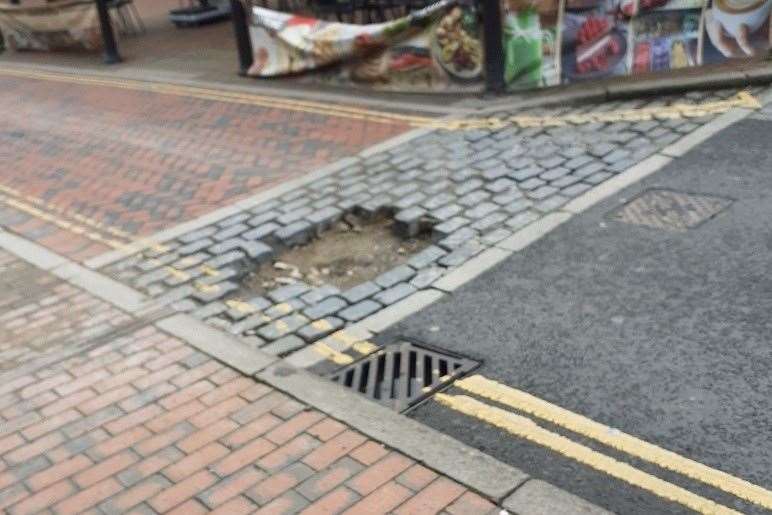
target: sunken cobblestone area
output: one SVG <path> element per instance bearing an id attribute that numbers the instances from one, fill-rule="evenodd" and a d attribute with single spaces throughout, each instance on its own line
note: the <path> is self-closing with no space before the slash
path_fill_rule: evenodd
<path id="1" fill-rule="evenodd" d="M 536 220 L 695 130 L 714 116 L 701 117 L 527 128 L 512 126 L 493 131 L 436 131 L 357 162 L 338 172 L 214 224 L 189 233 L 152 251 L 122 261 L 107 272 L 166 303 L 237 335 L 269 353 L 285 355 L 360 320 L 423 289 L 430 288 L 442 275 Z M 268 262 L 285 248 L 307 242 L 351 210 L 363 216 L 393 215 L 397 229 L 408 236 L 430 227 L 433 244 L 397 268 L 344 292 L 330 286 L 315 288 L 302 283 L 285 286 L 254 299 L 233 298 L 248 264 Z M 495 114 L 500 117 L 515 115 L 548 116 L 663 106 L 675 102 L 709 102 L 735 95 L 736 90 L 673 97 Z"/>

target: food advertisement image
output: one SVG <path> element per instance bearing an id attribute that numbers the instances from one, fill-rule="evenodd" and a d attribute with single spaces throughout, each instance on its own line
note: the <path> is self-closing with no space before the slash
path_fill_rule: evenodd
<path id="1" fill-rule="evenodd" d="M 251 30 L 254 59 L 249 75 L 259 77 L 295 74 L 298 79 L 340 85 L 351 84 L 374 89 L 404 91 L 481 91 L 484 86 L 484 57 L 480 16 L 473 2 L 462 3 L 443 0 L 402 18 L 382 23 L 361 25 L 326 21 L 281 13 L 258 7 L 253 8 L 254 14 Z"/>
<path id="2" fill-rule="evenodd" d="M 562 43 L 561 68 L 563 81 L 568 83 L 586 80 L 603 78 L 618 75 L 628 74 L 628 41 L 629 21 L 619 12 L 619 4 L 612 0 L 608 1 L 595 2 L 584 0 L 566 0 L 565 10 L 562 27 Z"/>
<path id="3" fill-rule="evenodd" d="M 360 62 L 351 65 L 348 76 L 353 82 L 374 84 L 384 87 L 394 83 L 401 86 L 410 85 L 424 89 L 450 89 L 482 81 L 484 61 L 483 47 L 479 31 L 478 14 L 473 6 L 462 6 L 458 5 L 447 11 L 435 22 L 413 38 L 368 57 L 363 57 Z"/>
<path id="4" fill-rule="evenodd" d="M 772 0 L 711 0 L 706 7 L 704 14 L 704 45 L 703 62 L 708 63 L 720 62 L 727 59 L 756 57 L 767 53 L 770 47 L 770 17 L 772 9 Z"/>
<path id="5" fill-rule="evenodd" d="M 632 47 L 630 68 L 634 74 L 658 71 L 664 71 L 695 66 L 700 64 L 699 44 L 701 11 L 697 9 L 680 9 L 676 10 L 663 10 L 651 11 L 640 14 L 631 21 L 631 35 Z"/>
<path id="6" fill-rule="evenodd" d="M 531 88 L 559 84 L 558 62 L 556 57 L 559 13 L 559 0 L 506 0 L 502 7 L 503 24 L 505 72 L 504 80 L 510 89 Z"/>

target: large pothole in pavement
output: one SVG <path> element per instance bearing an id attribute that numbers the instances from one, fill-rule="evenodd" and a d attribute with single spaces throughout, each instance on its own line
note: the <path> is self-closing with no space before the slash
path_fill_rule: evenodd
<path id="1" fill-rule="evenodd" d="M 405 264 L 411 256 L 426 248 L 430 243 L 428 231 L 423 231 L 411 237 L 404 237 L 397 234 L 393 220 L 387 217 L 380 217 L 370 220 L 348 214 L 317 238 L 306 244 L 292 248 L 284 252 L 274 261 L 249 269 L 243 280 L 237 295 L 246 296 L 263 295 L 280 287 L 301 282 L 313 287 L 331 286 L 343 291 L 369 281 L 398 266 Z"/>
<path id="2" fill-rule="evenodd" d="M 268 239 L 274 250 L 272 258 L 243 261 L 228 280 L 237 286 L 225 296 L 194 311 L 193 315 L 243 338 L 253 345 L 275 355 L 286 355 L 405 298 L 425 287 L 444 273 L 444 268 L 435 264 L 448 253 L 432 244 L 432 222 L 428 220 L 409 224 L 387 215 L 364 217 L 348 213 L 289 246 Z"/>

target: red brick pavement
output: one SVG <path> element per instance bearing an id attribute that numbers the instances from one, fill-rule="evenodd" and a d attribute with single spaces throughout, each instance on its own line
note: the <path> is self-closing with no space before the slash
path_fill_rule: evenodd
<path id="1" fill-rule="evenodd" d="M 407 127 L 301 112 L 115 88 L 0 76 L 0 109 L 3 113 L 3 126 L 0 130 L 0 184 L 46 204 L 41 208 L 66 222 L 78 222 L 73 213 L 132 235 L 146 235 L 196 217 L 257 191 L 310 171 L 407 130 Z M 0 202 L 0 224 L 63 254 L 82 260 L 102 252 L 110 247 Z M 98 228 L 92 230 L 105 237 L 123 240 Z"/>
<path id="2" fill-rule="evenodd" d="M 18 514 L 37 513 L 210 513 L 398 514 L 483 514 L 495 511 L 492 504 L 462 486 L 268 386 L 244 376 L 182 342 L 136 320 L 52 276 L 0 250 L 0 513 Z"/>
<path id="3" fill-rule="evenodd" d="M 13 515 L 51 510 L 55 513 L 192 513 L 417 514 L 440 513 L 477 515 L 494 512 L 493 504 L 404 456 L 269 387 L 237 373 L 179 341 L 149 327 L 34 373 L 0 383 L 0 510 Z"/>

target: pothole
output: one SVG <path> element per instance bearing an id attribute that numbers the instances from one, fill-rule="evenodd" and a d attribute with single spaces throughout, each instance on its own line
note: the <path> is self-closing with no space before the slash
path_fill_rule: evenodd
<path id="1" fill-rule="evenodd" d="M 347 214 L 329 229 L 307 244 L 291 248 L 278 255 L 274 261 L 252 268 L 247 271 L 237 295 L 246 296 L 263 295 L 277 288 L 296 283 L 303 283 L 315 287 L 330 285 L 345 290 L 370 280 L 405 263 L 413 255 L 428 247 L 431 243 L 428 232 L 423 232 L 413 237 L 401 238 L 394 229 L 394 220 L 384 216 L 369 220 L 352 214 Z"/>

